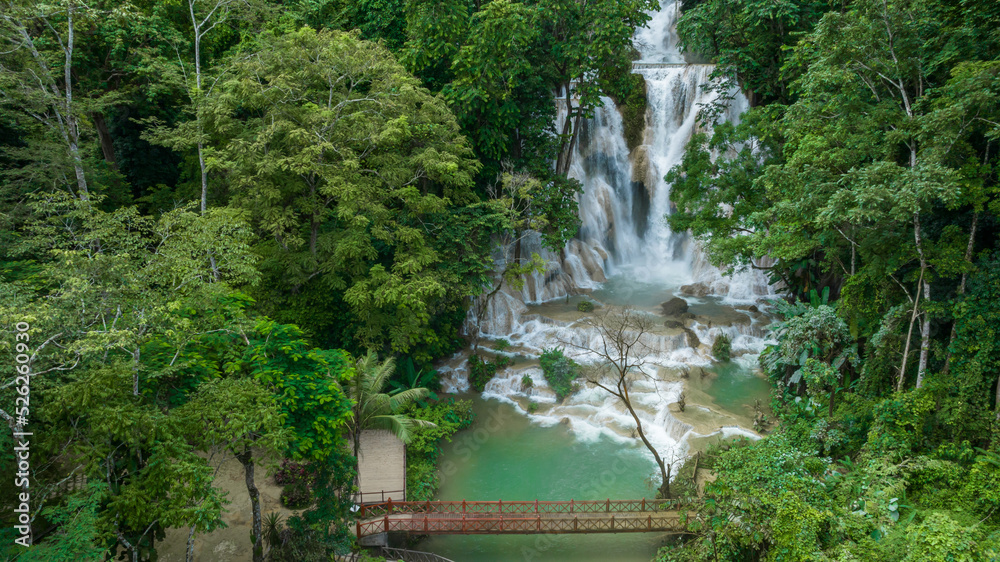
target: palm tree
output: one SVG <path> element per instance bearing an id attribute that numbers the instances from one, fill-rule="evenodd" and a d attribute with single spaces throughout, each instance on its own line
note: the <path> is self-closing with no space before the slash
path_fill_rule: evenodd
<path id="1" fill-rule="evenodd" d="M 404 406 L 427 397 L 430 392 L 425 388 L 412 388 L 390 395 L 382 392 L 395 368 L 394 359 L 389 358 L 380 363 L 375 353 L 371 351 L 356 360 L 356 375 L 344 387 L 345 394 L 354 402 L 351 419 L 347 422 L 348 430 L 353 440 L 354 456 L 358 458 L 361 432 L 366 429 L 379 429 L 392 431 L 404 444 L 410 441 L 414 429 L 420 427 L 436 427 L 433 423 L 422 420 L 415 420 L 397 412 Z"/>

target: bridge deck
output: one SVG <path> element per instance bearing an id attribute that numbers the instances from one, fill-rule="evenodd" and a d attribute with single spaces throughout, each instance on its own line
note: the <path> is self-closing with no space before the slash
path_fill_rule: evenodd
<path id="1" fill-rule="evenodd" d="M 356 525 L 357 537 L 361 537 L 387 532 L 404 532 L 418 534 L 516 534 L 571 533 L 668 532 L 680 532 L 684 530 L 678 510 L 682 502 L 657 500 L 594 501 L 578 502 L 572 500 L 564 502 L 390 502 L 363 507 Z"/>

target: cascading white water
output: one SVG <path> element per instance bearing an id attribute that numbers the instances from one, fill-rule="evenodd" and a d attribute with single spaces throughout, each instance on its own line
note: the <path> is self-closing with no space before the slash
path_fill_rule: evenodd
<path id="1" fill-rule="evenodd" d="M 751 304 L 773 293 L 759 271 L 743 271 L 728 277 L 706 261 L 696 242 L 684 233 L 671 232 L 664 217 L 670 213 L 670 188 L 663 176 L 680 162 L 687 143 L 700 126 L 698 114 L 701 107 L 716 100 L 717 93 L 706 89 L 713 66 L 687 63 L 677 47 L 676 23 L 680 1 L 668 2 L 634 38 L 641 57 L 634 69 L 645 78 L 648 106 L 643 144 L 630 152 L 625 140 L 622 116 L 609 98 L 581 128 L 568 175 L 581 181 L 584 189 L 579 199 L 580 231 L 560 255 L 543 248 L 537 233 L 522 240 L 521 255 L 540 254 L 548 265 L 545 273 L 531 276 L 521 291 L 501 290 L 487 306 L 477 326 L 485 338 L 506 338 L 524 354 L 537 355 L 547 348 L 562 347 L 580 363 L 596 359 L 581 349 L 599 347 L 599 336 L 593 329 L 572 320 L 560 320 L 532 311 L 526 306 L 595 290 L 608 292 L 602 287 L 610 278 L 657 288 L 665 301 L 683 284 L 701 284 L 706 294 L 722 297 L 721 302 Z M 694 321 L 687 328 L 702 344 L 692 348 L 690 336 L 681 330 L 658 329 L 646 337 L 649 354 L 647 377 L 638 381 L 631 395 L 651 441 L 667 456 L 676 458 L 687 450 L 686 438 L 695 428 L 674 418 L 668 406 L 678 400 L 684 385 L 675 379 L 665 380 L 661 369 L 677 371 L 712 364 L 709 344 L 723 333 L 731 340 L 738 364 L 751 370 L 765 344 L 762 318 L 748 313 L 735 322 Z M 523 405 L 529 400 L 545 406 L 532 418 L 542 424 L 569 423 L 581 440 L 603 434 L 632 443 L 636 424 L 618 401 L 599 388 L 587 386 L 558 405 L 538 367 L 507 369 L 488 384 L 483 395 Z M 465 364 L 447 366 L 446 388 L 463 389 Z M 744 97 L 737 93 L 728 107 L 727 118 L 735 121 L 748 106 Z M 568 116 L 564 100 L 558 104 L 557 129 Z M 531 376 L 534 386 L 522 389 L 521 376 Z M 751 433 L 743 429 L 728 427 L 721 434 Z M 476 324 L 475 312 L 471 312 L 469 324 Z"/>

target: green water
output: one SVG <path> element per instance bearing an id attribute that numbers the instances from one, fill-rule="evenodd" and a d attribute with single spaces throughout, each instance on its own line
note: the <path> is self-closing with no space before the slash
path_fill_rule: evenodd
<path id="1" fill-rule="evenodd" d="M 588 443 L 579 442 L 563 424 L 545 428 L 531 422 L 506 403 L 472 397 L 478 420 L 473 427 L 456 435 L 443 449 L 439 465 L 443 475 L 438 500 L 580 500 L 653 498 L 655 493 L 646 482 L 656 466 L 642 454 L 641 449 L 604 438 Z M 505 536 L 471 535 L 436 536 L 422 541 L 415 549 L 433 552 L 457 562 L 528 561 L 649 562 L 665 536 L 655 533 L 622 534 L 511 535 Z"/>
<path id="2" fill-rule="evenodd" d="M 753 411 L 754 400 L 760 400 L 762 407 L 769 403 L 770 385 L 767 380 L 752 373 L 735 362 L 730 362 L 723 364 L 717 364 L 707 369 L 719 375 L 710 384 L 702 389 L 720 406 L 726 410 L 736 413 L 748 414 Z"/>
<path id="3" fill-rule="evenodd" d="M 610 278 L 603 284 L 601 288 L 593 292 L 594 298 L 606 304 L 618 306 L 629 305 L 644 309 L 652 309 L 659 306 L 659 304 L 674 297 L 674 290 L 660 282 L 653 283 L 647 282 L 625 275 L 618 275 Z"/>

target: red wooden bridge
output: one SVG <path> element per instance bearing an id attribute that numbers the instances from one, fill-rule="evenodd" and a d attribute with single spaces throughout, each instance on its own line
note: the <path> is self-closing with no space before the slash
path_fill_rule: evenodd
<path id="1" fill-rule="evenodd" d="M 678 512 L 684 502 L 680 500 L 636 500 L 562 501 L 459 501 L 392 502 L 391 498 L 388 502 L 360 506 L 356 528 L 357 538 L 388 532 L 403 532 L 415 534 L 522 534 L 569 533 L 672 532 L 685 532 Z"/>

